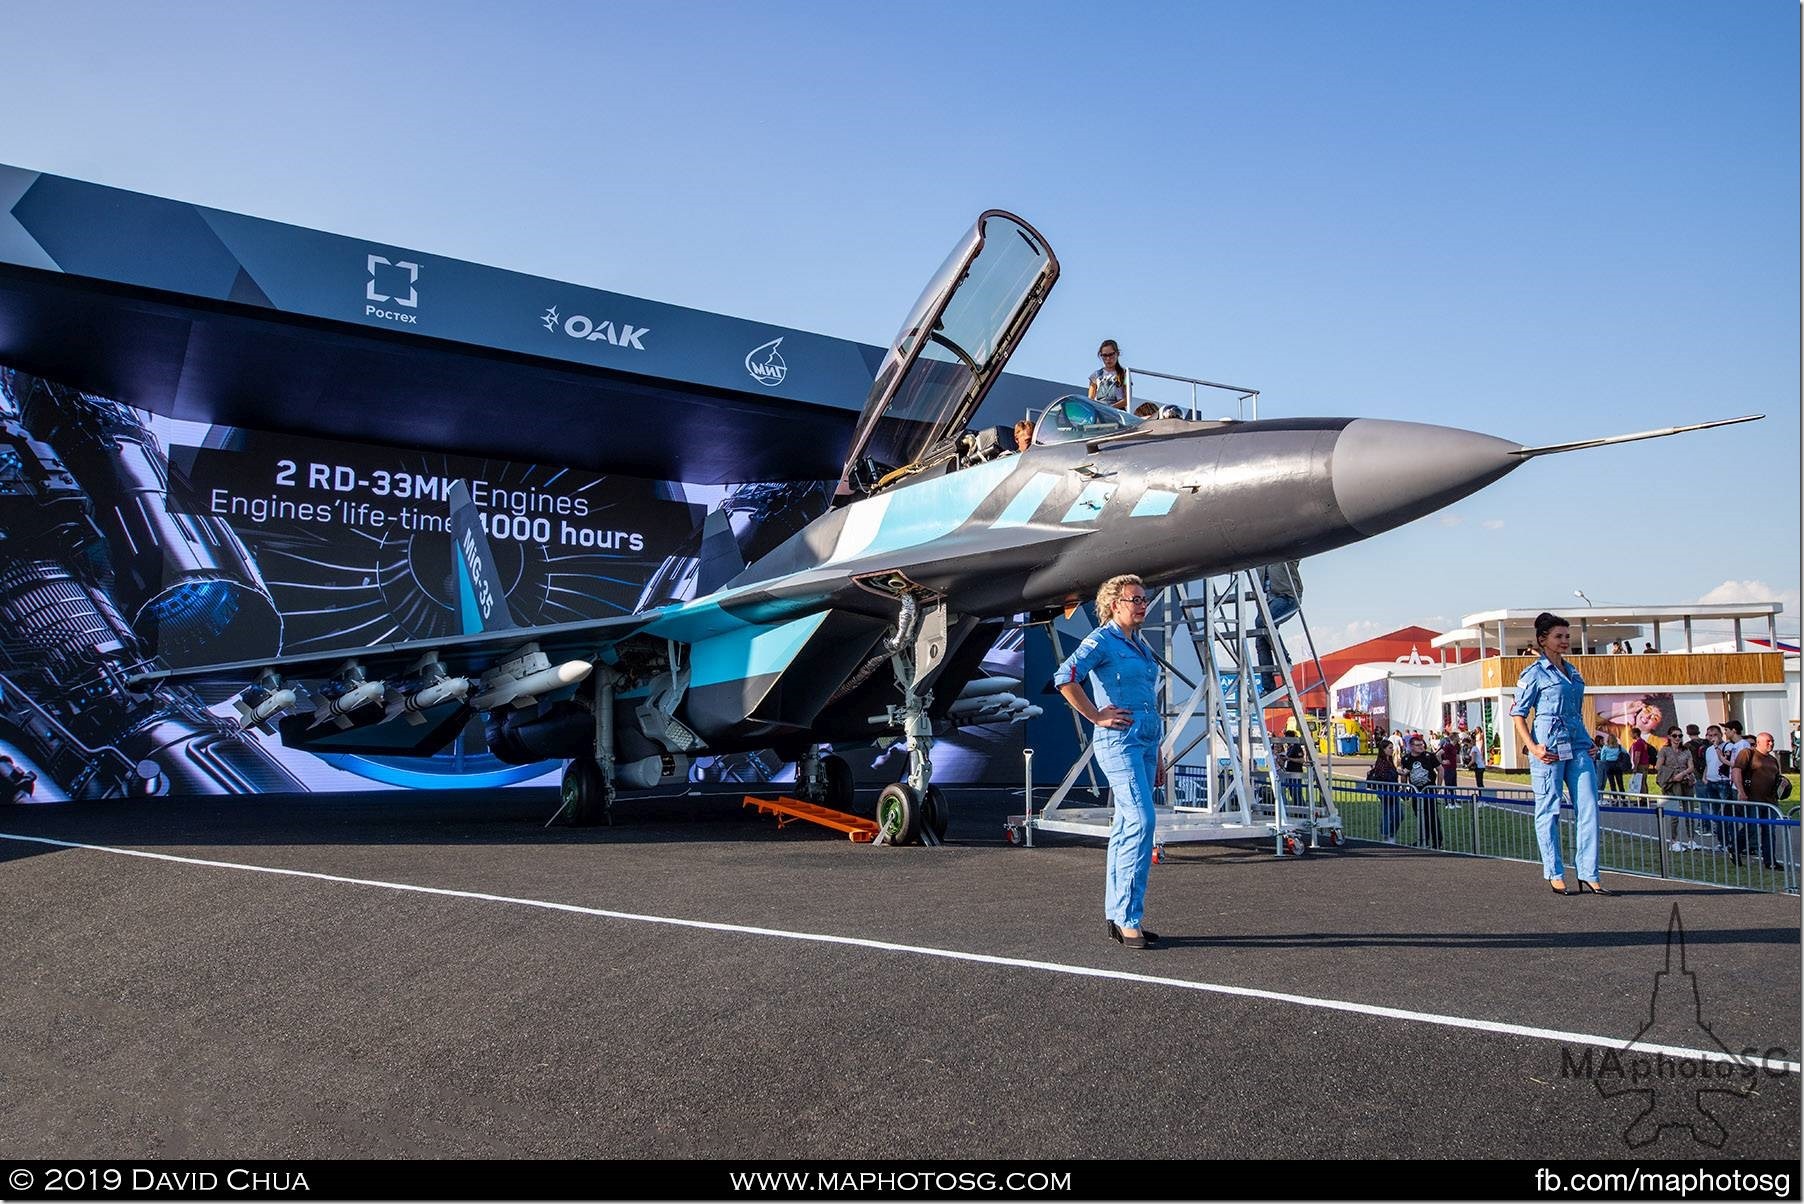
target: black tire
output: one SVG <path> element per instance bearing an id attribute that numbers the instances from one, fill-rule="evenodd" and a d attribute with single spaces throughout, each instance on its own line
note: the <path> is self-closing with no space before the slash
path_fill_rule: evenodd
<path id="1" fill-rule="evenodd" d="M 885 787 L 878 797 L 876 813 L 877 822 L 889 843 L 899 845 L 919 844 L 925 809 L 910 787 L 902 783 L 894 783 Z"/>
<path id="2" fill-rule="evenodd" d="M 950 819 L 950 803 L 944 792 L 936 785 L 929 785 L 926 792 L 924 824 L 940 842 L 944 842 Z"/>
<path id="3" fill-rule="evenodd" d="M 855 803 L 855 790 L 852 767 L 844 758 L 833 753 L 822 758 L 822 767 L 826 784 L 826 796 L 822 804 L 828 808 L 848 813 L 852 811 Z"/>
<path id="4" fill-rule="evenodd" d="M 562 808 L 559 813 L 563 823 L 573 826 L 590 826 L 610 821 L 611 794 L 598 763 L 591 758 L 580 758 L 571 761 L 564 771 L 561 788 Z"/>

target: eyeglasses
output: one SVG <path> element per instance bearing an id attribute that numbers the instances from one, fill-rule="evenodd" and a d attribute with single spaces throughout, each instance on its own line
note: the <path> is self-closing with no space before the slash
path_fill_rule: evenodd
<path id="1" fill-rule="evenodd" d="M 1099 357 L 1106 359 L 1118 358 L 1118 353 L 1114 352 L 1102 352 Z"/>
<path id="2" fill-rule="evenodd" d="M 1138 596 L 1122 596 L 1117 599 L 1118 602 L 1140 607 L 1147 607 L 1150 603 L 1150 599 L 1144 595 Z"/>

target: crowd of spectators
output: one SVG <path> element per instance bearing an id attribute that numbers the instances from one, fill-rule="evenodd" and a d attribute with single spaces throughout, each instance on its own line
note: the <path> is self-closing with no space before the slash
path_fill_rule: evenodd
<path id="1" fill-rule="evenodd" d="M 1772 817 L 1764 804 L 1785 809 L 1791 789 L 1770 732 L 1749 737 L 1737 719 L 1720 724 L 1673 726 L 1662 734 L 1630 727 L 1622 740 L 1607 726 L 1594 732 L 1594 751 L 1605 790 L 1625 796 L 1612 805 L 1651 800 L 1651 796 L 1684 799 L 1678 815 L 1667 815 L 1664 837 L 1671 852 L 1720 852 L 1736 863 L 1757 858 L 1773 869 L 1777 841 L 1769 824 L 1738 822 Z M 1365 779 L 1375 783 L 1396 783 L 1401 790 L 1383 795 L 1380 838 L 1394 844 L 1406 798 L 1457 784 L 1459 770 L 1470 772 L 1481 790 L 1490 756 L 1483 740 L 1456 730 L 1421 732 L 1375 730 L 1376 757 Z M 1422 814 L 1420 800 L 1411 800 L 1420 817 L 1422 843 L 1441 848 L 1440 819 Z M 1797 729 L 1790 732 L 1796 766 Z"/>

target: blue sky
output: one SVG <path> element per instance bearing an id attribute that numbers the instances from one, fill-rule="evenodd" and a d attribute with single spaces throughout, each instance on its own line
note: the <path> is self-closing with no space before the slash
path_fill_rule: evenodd
<path id="1" fill-rule="evenodd" d="M 1762 424 L 1538 461 L 1447 512 L 1306 563 L 1307 614 L 1327 647 L 1415 621 L 1442 628 L 1481 608 L 1577 606 L 1575 587 L 1602 604 L 1781 598 L 1796 632 L 1799 597 L 1799 5 L 1786 0 L 1703 3 L 1150 3 L 1115 9 L 1075 4 L 584 3 L 511 8 L 490 4 L 134 4 L 9 1 L 1 11 L 0 162 L 866 342 L 886 343 L 919 287 L 980 209 L 1009 207 L 1043 230 L 1062 260 L 1063 278 L 1012 366 L 1030 375 L 1081 380 L 1101 337 L 1118 338 L 1128 364 L 1261 388 L 1264 415 L 1345 414 L 1445 423 L 1539 444 L 1762 411 Z"/>

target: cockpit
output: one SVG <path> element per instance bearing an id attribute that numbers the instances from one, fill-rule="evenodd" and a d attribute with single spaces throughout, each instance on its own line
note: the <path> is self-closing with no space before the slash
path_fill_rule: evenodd
<path id="1" fill-rule="evenodd" d="M 1067 395 L 1057 399 L 1044 410 L 1035 428 L 1034 441 L 1036 445 L 1050 445 L 1089 440 L 1128 432 L 1143 426 L 1143 420 L 1106 403 L 1075 395 Z"/>

